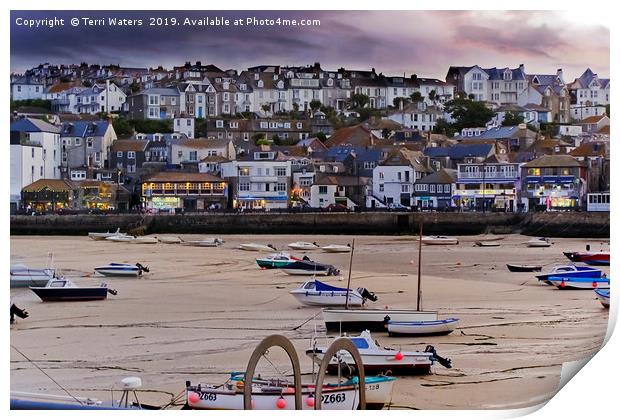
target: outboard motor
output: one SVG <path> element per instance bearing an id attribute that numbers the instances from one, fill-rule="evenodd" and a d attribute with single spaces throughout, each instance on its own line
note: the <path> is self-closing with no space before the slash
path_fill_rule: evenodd
<path id="1" fill-rule="evenodd" d="M 435 349 L 432 345 L 427 345 L 426 349 L 424 351 L 428 353 L 432 353 L 431 360 L 437 361 L 438 362 L 443 366 L 447 368 L 452 368 L 452 364 L 451 359 L 445 358 L 444 358 L 438 355 Z"/>
<path id="2" fill-rule="evenodd" d="M 150 272 L 149 268 L 144 266 L 139 263 L 135 263 L 136 267 L 138 267 L 140 271 L 140 273 L 145 272 Z"/>
<path id="3" fill-rule="evenodd" d="M 364 300 L 364 301 L 369 300 L 373 302 L 377 301 L 379 299 L 378 298 L 374 293 L 369 291 L 368 289 L 359 287 L 361 288 L 357 289 L 360 294 Z"/>
<path id="4" fill-rule="evenodd" d="M 12 304 L 10 308 L 10 322 L 12 325 L 15 321 L 15 316 L 17 316 L 23 319 L 28 318 L 29 314 L 26 310 L 22 309 L 21 309 L 14 304 Z"/>

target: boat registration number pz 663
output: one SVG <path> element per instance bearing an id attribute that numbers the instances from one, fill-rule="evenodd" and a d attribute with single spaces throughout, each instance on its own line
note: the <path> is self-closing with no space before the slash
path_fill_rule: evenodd
<path id="1" fill-rule="evenodd" d="M 346 394 L 344 393 L 337 393 L 339 394 L 334 394 L 322 395 L 322 404 L 327 404 L 340 403 L 345 401 L 346 399 Z"/>
<path id="2" fill-rule="evenodd" d="M 213 393 L 201 392 L 199 393 L 201 401 L 202 400 L 209 401 L 216 401 L 217 399 L 217 394 Z"/>

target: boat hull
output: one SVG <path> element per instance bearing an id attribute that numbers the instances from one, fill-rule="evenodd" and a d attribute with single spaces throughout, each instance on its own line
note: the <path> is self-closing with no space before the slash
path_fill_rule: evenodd
<path id="1" fill-rule="evenodd" d="M 103 300 L 107 298 L 108 289 L 104 287 L 95 287 L 91 288 L 73 287 L 52 288 L 42 287 L 32 287 L 30 288 L 43 302 L 60 301 L 82 301 Z"/>
<path id="2" fill-rule="evenodd" d="M 275 248 L 271 248 L 265 245 L 253 244 L 240 244 L 239 249 L 247 251 L 258 251 L 273 252 Z"/>
<path id="3" fill-rule="evenodd" d="M 598 289 L 594 289 L 595 295 L 603 307 L 608 308 L 610 307 L 610 290 L 608 289 L 600 289 L 596 288 Z"/>
<path id="4" fill-rule="evenodd" d="M 290 249 L 297 250 L 306 251 L 315 250 L 319 248 L 318 246 L 311 243 L 291 243 L 287 245 Z"/>
<path id="5" fill-rule="evenodd" d="M 587 253 L 575 252 L 563 252 L 566 257 L 570 260 L 574 262 L 581 262 L 585 263 L 589 265 L 610 266 L 610 253 L 593 253 L 585 252 Z"/>
<path id="6" fill-rule="evenodd" d="M 345 306 L 347 299 L 345 292 L 328 292 L 323 291 L 319 292 L 315 291 L 308 291 L 299 289 L 301 290 L 294 290 L 290 292 L 301 304 L 312 306 Z M 349 292 L 348 304 L 354 306 L 362 306 L 364 301 L 361 295 L 354 291 Z"/>
<path id="7" fill-rule="evenodd" d="M 562 290 L 590 289 L 590 290 L 599 288 L 602 289 L 609 289 L 610 280 L 606 278 L 583 278 L 563 277 L 560 276 L 556 277 L 551 277 L 548 281 L 553 285 Z"/>
<path id="8" fill-rule="evenodd" d="M 453 318 L 449 318 L 447 319 L 432 321 L 410 322 L 389 322 L 387 325 L 387 329 L 390 336 L 395 335 L 422 336 L 437 335 L 446 335 L 451 333 L 459 324 L 459 319 Z"/>
<path id="9" fill-rule="evenodd" d="M 443 237 L 423 237 L 422 240 L 422 244 L 427 245 L 457 245 L 459 242 L 457 238 Z"/>
<path id="10" fill-rule="evenodd" d="M 572 278 L 600 278 L 602 275 L 602 271 L 595 269 L 579 269 L 581 270 L 567 271 L 559 271 L 537 275 L 536 276 L 537 280 L 545 281 L 552 277 L 568 276 Z"/>
<path id="11" fill-rule="evenodd" d="M 433 362 L 431 358 L 433 354 L 422 352 L 401 352 L 401 359 L 397 361 L 397 356 L 398 350 L 382 350 L 379 354 L 375 353 L 370 354 L 358 349 L 363 363 L 365 373 L 372 374 L 425 374 L 429 373 Z M 355 363 L 352 357 L 348 352 L 343 351 L 338 354 L 339 358 L 333 357 L 328 366 L 328 372 L 334 374 L 338 372 L 339 363 L 338 358 L 351 367 L 354 368 Z M 323 352 L 327 349 L 309 349 L 305 353 L 318 364 L 322 361 Z M 356 369 L 353 369 L 354 374 Z"/>
<path id="12" fill-rule="evenodd" d="M 538 272 L 542 270 L 542 266 L 526 265 L 506 264 L 507 267 L 509 271 L 514 272 Z"/>
<path id="13" fill-rule="evenodd" d="M 256 259 L 256 261 L 257 265 L 261 268 L 268 269 L 274 269 L 283 268 L 289 265 L 294 261 L 275 260 L 267 259 Z"/>
<path id="14" fill-rule="evenodd" d="M 435 311 L 421 311 L 401 309 L 356 309 L 352 310 L 344 309 L 323 309 L 323 317 L 327 331 L 336 331 L 359 332 L 367 329 L 371 331 L 386 331 L 386 321 L 402 322 L 419 321 L 438 321 L 438 313 Z"/>
<path id="15" fill-rule="evenodd" d="M 289 275 L 303 275 L 310 276 L 314 275 L 321 276 L 326 276 L 330 275 L 330 274 L 329 270 L 318 270 L 316 271 L 304 269 L 300 269 L 288 268 L 285 265 L 284 267 L 280 267 L 283 272 Z"/>
<path id="16" fill-rule="evenodd" d="M 351 251 L 351 248 L 347 246 L 325 246 L 327 247 L 322 247 L 321 250 L 328 253 L 347 253 Z"/>
<path id="17" fill-rule="evenodd" d="M 10 271 L 10 288 L 31 287 L 42 287 L 46 285 L 48 281 L 54 278 L 55 272 L 51 269 L 18 269 Z"/>
<path id="18" fill-rule="evenodd" d="M 95 270 L 98 273 L 107 277 L 137 277 L 141 275 L 141 271 L 138 267 L 132 266 L 107 266 L 103 267 L 96 267 Z"/>

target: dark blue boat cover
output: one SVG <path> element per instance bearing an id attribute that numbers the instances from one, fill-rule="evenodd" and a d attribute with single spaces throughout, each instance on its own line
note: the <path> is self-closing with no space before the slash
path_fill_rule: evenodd
<path id="1" fill-rule="evenodd" d="M 347 289 L 333 286 L 323 283 L 317 280 L 314 280 L 316 290 L 319 291 L 347 291 Z"/>

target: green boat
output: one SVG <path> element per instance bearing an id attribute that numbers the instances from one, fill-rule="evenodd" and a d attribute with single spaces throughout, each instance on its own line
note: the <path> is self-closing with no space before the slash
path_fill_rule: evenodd
<path id="1" fill-rule="evenodd" d="M 299 260 L 298 258 L 294 257 L 289 254 L 285 252 L 278 252 L 270 255 L 264 258 L 260 258 L 256 259 L 256 262 L 261 269 L 274 269 L 283 268 L 292 263 Z"/>

